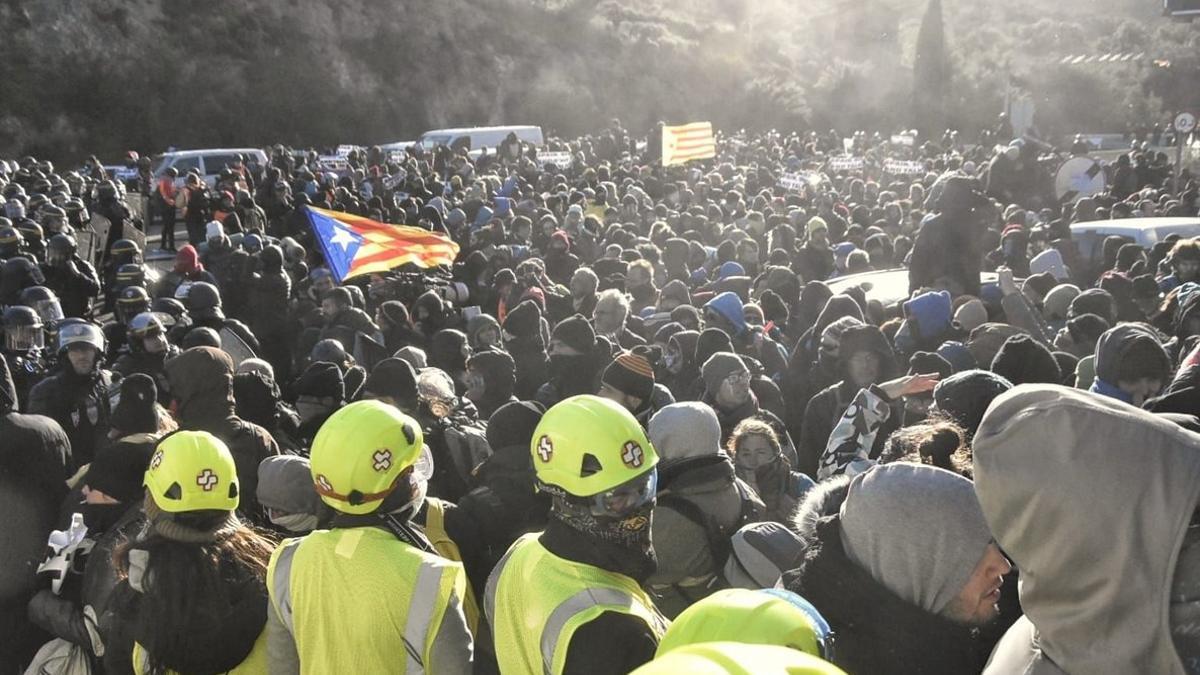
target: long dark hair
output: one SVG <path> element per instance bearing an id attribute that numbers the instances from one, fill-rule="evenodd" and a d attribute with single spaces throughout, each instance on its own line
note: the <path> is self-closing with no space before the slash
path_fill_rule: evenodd
<path id="1" fill-rule="evenodd" d="M 114 550 L 114 562 L 120 579 L 126 579 L 129 571 L 129 552 L 135 548 L 148 552 L 147 567 L 142 579 L 145 592 L 136 594 L 136 617 L 133 621 L 133 634 L 149 653 L 149 673 L 166 673 L 167 667 L 160 661 L 161 655 L 185 653 L 192 636 L 205 632 L 224 615 L 238 594 L 229 592 L 231 584 L 256 583 L 264 588 L 269 560 L 277 543 L 272 534 L 243 525 L 206 543 L 186 543 L 153 532 L 142 541 L 125 540 Z M 199 511 L 173 515 L 174 522 L 191 530 L 210 531 L 217 528 L 230 515 L 223 511 Z"/>

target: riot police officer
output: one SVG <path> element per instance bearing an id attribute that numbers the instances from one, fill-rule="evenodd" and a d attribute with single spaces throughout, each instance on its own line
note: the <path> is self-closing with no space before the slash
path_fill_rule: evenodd
<path id="1" fill-rule="evenodd" d="M 46 371 L 44 355 L 45 336 L 43 330 L 44 325 L 39 315 L 30 307 L 16 305 L 8 308 L 3 312 L 4 341 L 2 353 L 11 373 L 16 388 L 20 411 L 24 412 L 28 410 L 30 392 L 36 384 L 44 378 Z"/>
<path id="2" fill-rule="evenodd" d="M 92 301 L 100 289 L 100 283 L 94 267 L 88 262 L 81 259 L 77 254 L 77 245 L 74 237 L 60 233 L 51 237 L 47 246 L 46 261 L 42 267 L 47 286 L 57 293 L 65 316 L 89 317 L 92 307 Z"/>
<path id="3" fill-rule="evenodd" d="M 127 326 L 126 339 L 126 347 L 114 363 L 113 371 L 125 377 L 137 373 L 146 374 L 156 381 L 159 402 L 165 405 L 170 402 L 169 383 L 165 369 L 166 361 L 179 354 L 180 349 L 167 340 L 166 330 L 159 316 L 152 312 L 142 312 L 133 317 Z"/>
<path id="4" fill-rule="evenodd" d="M 112 382 L 112 374 L 102 367 L 105 351 L 105 340 L 101 329 L 93 324 L 84 322 L 68 322 L 59 327 L 58 348 L 59 364 L 56 373 L 36 384 L 30 393 L 29 412 L 53 418 L 60 424 L 70 438 L 75 468 L 90 462 L 109 429 L 110 410 L 109 389 Z"/>

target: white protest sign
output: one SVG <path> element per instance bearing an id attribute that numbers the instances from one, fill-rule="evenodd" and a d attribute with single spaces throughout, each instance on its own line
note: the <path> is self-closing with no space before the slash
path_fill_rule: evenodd
<path id="1" fill-rule="evenodd" d="M 350 153 L 357 149 L 357 146 L 351 145 L 339 145 L 336 149 L 336 155 L 343 158 L 348 157 Z"/>
<path id="2" fill-rule="evenodd" d="M 910 134 L 897 134 L 891 136 L 891 144 L 900 145 L 910 147 L 914 145 L 916 139 Z"/>
<path id="3" fill-rule="evenodd" d="M 923 162 L 915 160 L 907 160 L 887 159 L 884 163 L 884 170 L 889 173 L 896 175 L 913 175 L 925 173 L 925 166 Z"/>
<path id="4" fill-rule="evenodd" d="M 821 182 L 821 176 L 817 173 L 805 171 L 783 174 L 778 181 L 779 186 L 788 190 L 801 190 L 806 184 L 815 186 Z"/>
<path id="5" fill-rule="evenodd" d="M 399 170 L 398 173 L 383 177 L 381 182 L 385 190 L 392 190 L 404 181 L 407 175 L 404 170 Z"/>
<path id="6" fill-rule="evenodd" d="M 339 157 L 323 156 L 318 158 L 317 163 L 321 169 L 334 172 L 348 171 L 350 167 L 349 163 L 345 158 Z"/>
<path id="7" fill-rule="evenodd" d="M 862 157 L 842 156 L 829 158 L 829 168 L 834 171 L 851 171 L 863 169 L 864 161 Z"/>
<path id="8" fill-rule="evenodd" d="M 564 151 L 549 152 L 541 151 L 538 154 L 538 159 L 542 166 L 553 165 L 559 168 L 566 168 L 571 166 L 573 162 L 571 153 Z"/>

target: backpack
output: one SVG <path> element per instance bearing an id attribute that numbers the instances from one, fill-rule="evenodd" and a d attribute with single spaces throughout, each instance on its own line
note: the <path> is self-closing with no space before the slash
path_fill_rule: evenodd
<path id="1" fill-rule="evenodd" d="M 732 527 L 726 530 L 719 525 L 712 516 L 696 503 L 682 496 L 667 492 L 658 496 L 657 505 L 672 509 L 688 520 L 704 529 L 714 564 L 714 572 L 720 577 L 732 552 L 731 536 L 747 525 L 761 521 L 765 515 L 765 506 L 750 487 L 742 479 L 734 478 L 734 484 L 740 499 L 740 512 L 737 520 Z"/>
<path id="2" fill-rule="evenodd" d="M 474 469 L 490 456 L 492 451 L 486 437 L 486 428 L 482 422 L 470 421 L 454 424 L 447 424 L 444 430 L 444 438 L 457 475 L 464 485 L 472 486 Z"/>

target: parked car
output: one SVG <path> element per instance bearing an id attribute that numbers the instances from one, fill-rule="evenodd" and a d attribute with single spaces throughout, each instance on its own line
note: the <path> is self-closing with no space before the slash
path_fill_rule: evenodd
<path id="1" fill-rule="evenodd" d="M 510 133 L 515 133 L 520 140 L 538 146 L 544 145 L 543 131 L 539 126 L 497 126 L 495 127 L 482 127 L 439 129 L 425 132 L 417 141 L 424 150 L 431 150 L 439 145 L 444 145 L 454 148 L 465 145 L 473 156 L 487 149 L 497 149 Z"/>
<path id="2" fill-rule="evenodd" d="M 1200 218 L 1176 217 L 1135 218 L 1081 222 L 1070 225 L 1071 237 L 1077 249 L 1078 259 L 1088 271 L 1097 272 L 1103 267 L 1103 241 L 1109 236 L 1122 236 L 1148 250 L 1171 234 L 1177 234 L 1185 238 L 1200 236 Z"/>
<path id="3" fill-rule="evenodd" d="M 230 149 L 211 149 L 187 150 L 164 153 L 155 157 L 153 170 L 155 177 L 170 166 L 178 170 L 177 185 L 182 186 L 187 173 L 194 169 L 198 171 L 210 188 L 214 186 L 222 169 L 235 163 L 240 154 L 248 162 L 257 162 L 264 167 L 269 159 L 263 150 L 255 148 L 232 148 Z"/>
<path id="4" fill-rule="evenodd" d="M 826 283 L 836 295 L 856 286 L 862 286 L 868 300 L 877 300 L 885 307 L 909 298 L 909 281 L 907 268 L 894 269 L 866 272 L 834 278 Z M 997 286 L 997 274 L 990 272 L 981 272 L 981 282 L 984 287 Z"/>

